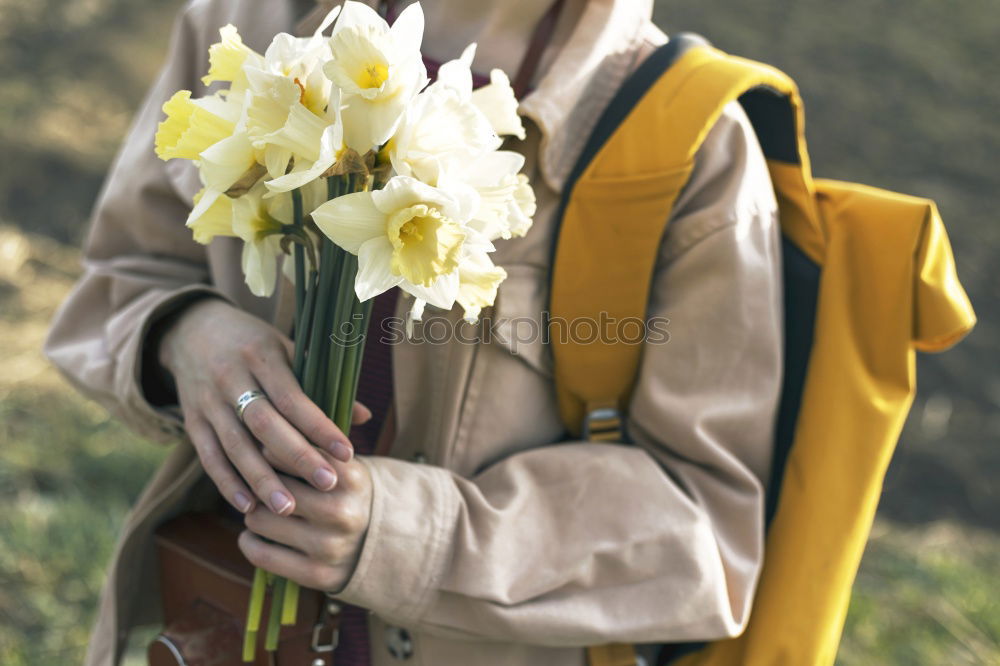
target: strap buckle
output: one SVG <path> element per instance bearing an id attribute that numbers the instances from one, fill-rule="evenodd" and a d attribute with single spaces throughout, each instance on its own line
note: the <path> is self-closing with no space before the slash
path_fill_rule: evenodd
<path id="1" fill-rule="evenodd" d="M 583 439 L 589 441 L 623 441 L 623 425 L 620 411 L 613 407 L 600 407 L 590 410 L 584 417 L 581 430 Z"/>
<path id="2" fill-rule="evenodd" d="M 339 644 L 339 625 L 337 622 L 331 623 L 330 620 L 335 616 L 340 613 L 342 607 L 329 597 L 324 606 L 319 619 L 314 626 L 312 632 L 310 646 L 311 650 L 317 653 L 326 653 L 333 652 Z M 330 632 L 329 639 L 323 643 L 323 630 L 329 626 Z"/>
<path id="3" fill-rule="evenodd" d="M 323 630 L 327 627 L 322 623 L 317 623 L 313 628 L 310 645 L 311 650 L 317 653 L 324 653 L 333 652 L 339 644 L 339 628 L 332 628 L 328 642 L 322 642 L 322 636 Z"/>

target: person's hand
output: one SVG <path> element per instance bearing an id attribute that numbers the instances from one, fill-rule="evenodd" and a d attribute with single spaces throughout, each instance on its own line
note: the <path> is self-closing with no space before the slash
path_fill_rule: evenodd
<path id="1" fill-rule="evenodd" d="M 354 570 L 369 526 L 372 489 L 371 477 L 365 465 L 355 460 L 343 464 L 330 458 L 340 478 L 335 490 L 320 492 L 290 477 L 282 476 L 282 480 L 294 495 L 296 508 L 291 516 L 278 515 L 261 505 L 245 516 L 245 523 L 248 529 L 240 535 L 239 546 L 244 555 L 253 565 L 294 581 L 305 587 L 333 592 L 343 589 Z"/>
<path id="2" fill-rule="evenodd" d="M 295 496 L 265 458 L 263 451 L 286 470 L 324 491 L 334 488 L 339 479 L 331 460 L 350 461 L 354 451 L 347 437 L 302 390 L 291 369 L 292 342 L 271 325 L 218 299 L 210 298 L 193 303 L 176 316 L 162 333 L 157 351 L 160 364 L 173 376 L 187 431 L 205 470 L 225 498 L 242 513 L 250 512 L 255 507 L 254 495 L 278 515 L 290 515 L 295 509 Z M 242 423 L 234 408 L 237 397 L 249 390 L 262 390 L 268 399 L 257 399 L 246 407 Z M 351 419 L 356 423 L 364 423 L 371 413 L 357 402 Z M 316 446 L 330 453 L 332 457 L 323 456 Z"/>

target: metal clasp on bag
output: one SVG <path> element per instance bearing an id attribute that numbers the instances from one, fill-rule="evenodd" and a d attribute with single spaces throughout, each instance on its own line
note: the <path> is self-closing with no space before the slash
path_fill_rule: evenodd
<path id="1" fill-rule="evenodd" d="M 337 614 L 341 611 L 340 605 L 331 599 L 328 599 L 324 605 L 323 610 L 319 619 L 313 627 L 310 646 L 311 650 L 318 653 L 326 653 L 334 651 L 339 643 L 339 625 L 330 626 L 330 617 Z M 323 631 L 328 628 L 330 629 L 329 641 L 323 642 Z"/>
<path id="2" fill-rule="evenodd" d="M 623 432 L 621 415 L 618 409 L 611 407 L 601 407 L 593 409 L 587 413 L 583 420 L 581 430 L 583 439 L 589 441 L 623 441 Z"/>

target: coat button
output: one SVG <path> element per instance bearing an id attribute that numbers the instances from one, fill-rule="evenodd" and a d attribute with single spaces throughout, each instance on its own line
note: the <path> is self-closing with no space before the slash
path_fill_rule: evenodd
<path id="1" fill-rule="evenodd" d="M 408 631 L 400 627 L 390 626 L 386 628 L 386 642 L 388 651 L 395 659 L 402 660 L 409 659 L 413 654 L 413 644 L 412 639 Z"/>

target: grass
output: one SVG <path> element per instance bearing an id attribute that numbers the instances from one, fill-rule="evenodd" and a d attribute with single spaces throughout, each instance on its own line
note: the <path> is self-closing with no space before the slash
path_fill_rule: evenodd
<path id="1" fill-rule="evenodd" d="M 80 662 L 115 537 L 126 512 L 164 454 L 163 448 L 136 438 L 98 407 L 71 390 L 41 356 L 40 347 L 47 323 L 76 275 L 77 253 L 41 236 L 29 239 L 11 227 L 0 227 L 0 308 L 6 315 L 0 331 L 3 371 L 0 382 L 0 497 L 6 510 L 0 514 L 0 664 L 7 666 L 40 666 Z"/>
<path id="2" fill-rule="evenodd" d="M 884 519 L 876 524 L 857 579 L 838 661 L 841 665 L 894 664 L 951 665 L 1000 664 L 1000 598 L 996 593 L 996 572 L 1000 571 L 1000 540 L 994 532 L 964 528 L 950 522 L 940 522 L 918 528 L 908 528 Z"/>

